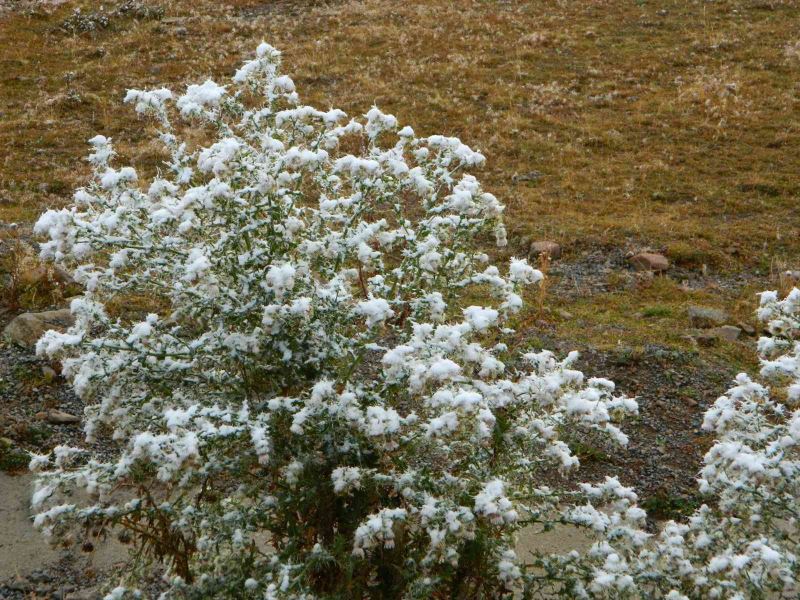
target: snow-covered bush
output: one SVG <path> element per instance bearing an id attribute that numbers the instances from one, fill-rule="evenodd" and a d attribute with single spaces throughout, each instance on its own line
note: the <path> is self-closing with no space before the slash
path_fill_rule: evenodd
<path id="1" fill-rule="evenodd" d="M 170 595 L 193 597 L 498 597 L 520 588 L 525 578 L 514 551 L 516 533 L 527 524 L 556 522 L 566 497 L 542 484 L 542 475 L 578 465 L 563 436 L 590 429 L 621 445 L 627 440 L 613 421 L 636 410 L 635 401 L 616 395 L 611 381 L 586 378 L 572 367 L 576 354 L 560 360 L 547 350 L 516 355 L 506 346 L 526 288 L 543 276 L 521 259 L 500 270 L 479 248 L 489 237 L 504 246 L 503 206 L 467 172 L 485 159 L 453 137 L 421 137 L 374 107 L 361 120 L 299 104 L 292 79 L 279 73 L 279 52 L 264 43 L 227 86 L 206 80 L 175 99 L 169 90 L 129 91 L 126 98 L 139 114 L 155 118 L 167 162 L 150 177 L 131 167 L 116 168 L 111 140 L 99 135 L 91 140 L 94 181 L 76 193 L 74 206 L 42 215 L 35 230 L 48 237 L 41 254 L 68 267 L 87 292 L 70 304 L 77 324 L 65 333 L 48 332 L 38 343 L 38 353 L 62 360 L 64 373 L 86 404 L 86 437 L 103 442 L 102 454 L 62 447 L 31 462 L 40 475 L 33 502 L 41 529 L 68 538 L 81 530 L 115 534 L 132 543 L 136 559 L 112 596 L 131 592 L 155 560 L 168 565 Z M 630 497 L 615 479 L 575 494 Z M 578 522 L 600 518 L 587 507 L 573 511 Z M 89 502 L 75 501 L 76 488 L 88 493 Z"/>
<path id="2" fill-rule="evenodd" d="M 775 292 L 763 292 L 758 315 L 766 326 L 767 335 L 759 339 L 762 385 L 743 373 L 736 376 L 735 385 L 706 412 L 703 428 L 715 434 L 717 439 L 705 457 L 699 480 L 699 491 L 710 496 L 710 502 L 693 513 L 685 523 L 667 522 L 653 539 L 643 531 L 616 525 L 637 510 L 633 494 L 617 502 L 610 514 L 595 514 L 593 509 L 587 508 L 588 519 L 604 530 L 605 538 L 593 546 L 588 555 L 544 559 L 550 573 L 570 582 L 556 590 L 575 597 L 700 599 L 795 598 L 800 594 L 800 526 L 800 411 L 797 406 L 800 395 L 800 290 L 795 288 L 781 301 Z M 771 391 L 765 384 L 774 384 Z"/>
<path id="3" fill-rule="evenodd" d="M 598 484 L 543 485 L 579 463 L 566 443 L 587 430 L 623 446 L 627 440 L 614 421 L 637 408 L 606 379 L 587 379 L 574 368 L 575 353 L 561 360 L 545 350 L 516 354 L 508 346 L 525 291 L 543 276 L 521 259 L 500 270 L 479 248 L 490 238 L 504 246 L 503 206 L 468 173 L 485 159 L 453 137 L 419 137 L 376 108 L 354 121 L 338 110 L 321 111 L 300 104 L 291 79 L 278 72 L 280 53 L 264 43 L 226 86 L 206 80 L 175 99 L 167 89 L 127 92 L 137 112 L 155 119 L 167 162 L 154 174 L 114 165 L 111 140 L 92 138 L 94 181 L 76 193 L 74 207 L 42 215 L 36 231 L 48 237 L 41 254 L 69 268 L 87 292 L 70 305 L 77 324 L 65 333 L 48 332 L 38 343 L 39 353 L 62 360 L 64 373 L 86 404 L 86 435 L 101 452 L 62 447 L 30 464 L 40 474 L 33 502 L 38 527 L 59 537 L 115 533 L 133 547 L 131 565 L 109 597 L 133 595 L 155 561 L 167 566 L 167 597 L 350 598 L 494 598 L 503 596 L 589 598 L 729 598 L 796 597 L 800 413 L 789 408 L 800 399 L 800 292 L 762 295 L 761 313 L 770 335 L 760 341 L 763 377 L 777 382 L 773 391 L 742 374 L 707 413 L 704 426 L 718 438 L 706 456 L 699 487 L 711 500 L 684 523 L 668 522 L 656 536 L 648 533 L 635 493 L 612 477 Z M 547 528 L 565 522 L 593 531 L 599 540 L 586 555 L 548 556 L 548 552 L 525 565 L 515 554 L 516 535 L 525 527 Z"/>

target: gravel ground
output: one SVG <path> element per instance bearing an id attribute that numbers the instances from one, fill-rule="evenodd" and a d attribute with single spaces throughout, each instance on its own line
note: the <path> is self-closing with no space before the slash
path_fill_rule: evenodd
<path id="1" fill-rule="evenodd" d="M 54 424 L 38 420 L 36 414 L 44 410 L 56 409 L 78 416 L 83 414 L 83 405 L 61 378 L 48 372 L 54 365 L 37 358 L 32 352 L 0 341 L 0 466 L 0 600 L 40 598 L 87 600 L 103 597 L 98 590 L 113 576 L 113 564 L 125 558 L 125 550 L 120 544 L 95 542 L 93 552 L 84 552 L 81 544 L 67 548 L 51 548 L 43 537 L 31 526 L 28 507 L 34 478 L 26 472 L 27 457 L 22 451 L 43 453 L 58 445 L 66 445 L 86 447 L 81 424 Z M 90 446 L 94 451 L 102 453 L 105 445 L 100 441 Z M 0 315 L 0 328 L 4 327 L 11 315 L 5 313 Z"/>
<path id="2" fill-rule="evenodd" d="M 0 341 L 0 405 L 4 406 L 0 418 L 0 436 L 10 438 L 25 449 L 34 451 L 62 444 L 83 445 L 83 432 L 80 424 L 53 424 L 36 420 L 37 413 L 50 409 L 57 409 L 79 417 L 83 412 L 83 404 L 72 392 L 59 376 L 50 379 L 48 363 L 37 358 L 32 353 Z"/>
<path id="3" fill-rule="evenodd" d="M 603 457 L 589 456 L 582 462 L 593 479 L 600 475 L 618 474 L 623 482 L 634 487 L 654 517 L 671 517 L 690 508 L 698 502 L 696 479 L 705 452 L 713 441 L 713 437 L 701 429 L 704 413 L 727 387 L 736 373 L 729 365 L 709 364 L 699 359 L 696 353 L 670 350 L 656 346 L 647 346 L 642 353 L 634 353 L 624 349 L 614 353 L 602 353 L 587 348 L 582 354 L 582 364 L 587 375 L 603 376 L 620 383 L 618 390 L 638 399 L 640 417 L 624 422 L 622 427 L 630 439 L 629 446 Z"/>
<path id="4" fill-rule="evenodd" d="M 653 274 L 636 272 L 629 263 L 629 257 L 636 252 L 634 245 L 625 247 L 598 247 L 583 251 L 580 255 L 563 260 L 553 261 L 548 273 L 552 278 L 550 288 L 553 294 L 562 299 L 576 299 L 587 295 L 633 288 L 641 279 L 652 277 Z M 670 278 L 689 290 L 702 290 L 711 284 L 717 289 L 725 291 L 733 291 L 757 282 L 762 285 L 763 289 L 768 289 L 770 282 L 763 277 L 744 272 L 733 275 L 708 274 L 698 269 L 689 269 L 671 265 L 668 272 Z"/>

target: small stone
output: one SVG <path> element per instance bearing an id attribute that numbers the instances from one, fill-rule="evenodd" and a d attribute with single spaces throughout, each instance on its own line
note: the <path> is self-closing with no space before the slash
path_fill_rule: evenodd
<path id="1" fill-rule="evenodd" d="M 561 255 L 561 248 L 559 244 L 551 241 L 535 241 L 530 244 L 529 257 L 532 258 L 536 258 L 540 256 L 546 254 L 552 259 L 558 259 Z"/>
<path id="2" fill-rule="evenodd" d="M 62 332 L 74 323 L 74 318 L 69 309 L 56 310 L 37 313 L 23 313 L 14 318 L 5 328 L 3 332 L 4 338 L 13 343 L 24 347 L 33 348 L 40 337 L 48 330 L 53 329 Z"/>
<path id="3" fill-rule="evenodd" d="M 714 330 L 720 338 L 730 342 L 734 341 L 738 339 L 742 331 L 740 328 L 732 325 L 724 325 Z"/>
<path id="4" fill-rule="evenodd" d="M 698 345 L 705 347 L 709 347 L 716 346 L 719 340 L 719 336 L 712 332 L 706 332 L 698 335 L 694 338 Z"/>
<path id="5" fill-rule="evenodd" d="M 512 181 L 515 183 L 526 181 L 536 181 L 543 177 L 542 173 L 538 171 L 529 171 L 531 172 L 520 174 L 516 174 L 512 177 Z"/>
<path id="6" fill-rule="evenodd" d="M 704 328 L 708 328 L 725 324 L 728 320 L 729 316 L 725 311 L 718 309 L 695 306 L 690 306 L 687 311 L 689 320 L 693 327 Z"/>
<path id="7" fill-rule="evenodd" d="M 747 335 L 752 336 L 756 334 L 756 328 L 751 325 L 745 322 L 740 322 L 736 325 Z"/>
<path id="8" fill-rule="evenodd" d="M 66 595 L 64 600 L 99 600 L 103 598 L 103 596 L 97 589 L 93 588 L 87 588 L 87 589 L 75 591 Z"/>
<path id="9" fill-rule="evenodd" d="M 65 269 L 59 265 L 55 265 L 52 269 L 52 276 L 53 280 L 64 285 L 74 284 L 75 282 L 71 274 Z"/>
<path id="10" fill-rule="evenodd" d="M 669 267 L 669 262 L 667 258 L 661 254 L 651 253 L 640 253 L 631 257 L 629 261 L 636 271 L 653 271 L 658 272 L 667 270 Z"/>
<path id="11" fill-rule="evenodd" d="M 560 316 L 560 317 L 566 320 L 570 320 L 574 318 L 573 314 L 565 310 L 561 309 L 560 309 L 555 312 Z"/>
<path id="12" fill-rule="evenodd" d="M 53 577 L 46 572 L 42 570 L 34 570 L 28 577 L 29 581 L 36 583 L 48 583 L 52 581 Z"/>
<path id="13" fill-rule="evenodd" d="M 79 423 L 81 419 L 78 417 L 69 413 L 55 409 L 49 409 L 51 410 L 38 412 L 35 416 L 37 420 L 44 420 L 52 424 L 70 424 Z"/>
<path id="14" fill-rule="evenodd" d="M 789 270 L 784 273 L 784 276 L 788 279 L 793 282 L 800 282 L 800 270 Z"/>
<path id="15" fill-rule="evenodd" d="M 17 283 L 24 288 L 38 286 L 48 281 L 49 277 L 48 269 L 44 266 L 38 266 L 22 270 L 17 276 Z"/>

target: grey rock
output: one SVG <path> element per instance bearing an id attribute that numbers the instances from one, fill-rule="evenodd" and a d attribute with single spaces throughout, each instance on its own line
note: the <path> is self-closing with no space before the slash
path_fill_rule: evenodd
<path id="1" fill-rule="evenodd" d="M 101 600 L 103 596 L 96 588 L 87 588 L 89 589 L 80 590 L 70 593 L 65 596 L 65 600 Z"/>
<path id="2" fill-rule="evenodd" d="M 693 327 L 704 328 L 709 328 L 725 324 L 729 318 L 728 314 L 724 310 L 712 308 L 695 306 L 690 306 L 687 311 L 690 323 Z"/>
<path id="3" fill-rule="evenodd" d="M 785 277 L 786 277 L 791 280 L 796 282 L 800 281 L 800 270 L 790 270 L 785 272 Z"/>
<path id="4" fill-rule="evenodd" d="M 720 338 L 731 342 L 737 340 L 742 330 L 738 327 L 730 325 L 724 325 L 713 330 Z"/>
<path id="5" fill-rule="evenodd" d="M 3 335 L 6 340 L 23 347 L 33 348 L 40 337 L 48 330 L 53 329 L 62 332 L 74 323 L 74 318 L 69 309 L 61 309 L 36 313 L 23 313 L 14 318 L 4 329 Z"/>
<path id="6" fill-rule="evenodd" d="M 520 174 L 515 174 L 512 178 L 513 183 L 517 183 L 527 181 L 537 181 L 543 177 L 543 173 L 534 170 L 526 173 Z"/>
<path id="7" fill-rule="evenodd" d="M 53 576 L 49 574 L 43 570 L 34 570 L 27 578 L 32 582 L 37 583 L 48 583 L 53 581 Z"/>

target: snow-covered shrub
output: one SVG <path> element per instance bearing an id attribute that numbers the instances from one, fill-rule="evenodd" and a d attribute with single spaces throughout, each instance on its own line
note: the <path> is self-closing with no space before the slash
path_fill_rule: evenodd
<path id="1" fill-rule="evenodd" d="M 39 353 L 62 360 L 64 373 L 86 404 L 86 435 L 106 446 L 102 454 L 62 447 L 31 462 L 40 475 L 33 503 L 41 529 L 67 538 L 80 529 L 117 534 L 133 543 L 137 559 L 112 595 L 122 597 L 157 560 L 169 565 L 169 595 L 193 597 L 499 597 L 523 585 L 523 569 L 514 552 L 516 532 L 526 524 L 556 522 L 566 498 L 542 484 L 542 474 L 578 465 L 562 434 L 592 429 L 620 445 L 627 441 L 613 421 L 636 410 L 635 401 L 616 395 L 611 381 L 586 378 L 572 367 L 577 355 L 560 360 L 547 350 L 516 355 L 506 346 L 527 287 L 543 276 L 521 259 L 499 269 L 479 248 L 489 237 L 504 246 L 503 206 L 467 171 L 484 163 L 484 157 L 450 136 L 421 137 L 374 107 L 361 120 L 348 120 L 340 110 L 322 111 L 300 104 L 292 80 L 278 72 L 280 53 L 264 43 L 227 86 L 207 81 L 176 97 L 168 90 L 129 91 L 125 100 L 157 123 L 167 162 L 151 178 L 131 167 L 116 167 L 111 139 L 92 138 L 94 181 L 76 193 L 73 207 L 43 214 L 35 230 L 48 237 L 41 254 L 69 268 L 87 292 L 70 305 L 77 324 L 65 333 L 48 332 L 38 343 Z M 629 502 L 633 495 L 613 479 L 574 493 Z M 575 521 L 596 523 L 608 518 L 588 505 L 570 512 Z M 643 512 L 631 508 L 621 522 L 640 523 Z M 75 488 L 89 493 L 89 503 L 75 501 Z"/>
<path id="2" fill-rule="evenodd" d="M 762 385 L 743 373 L 737 376 L 733 387 L 706 412 L 703 428 L 715 434 L 716 440 L 705 457 L 699 480 L 699 491 L 709 495 L 710 502 L 693 513 L 685 523 L 667 522 L 654 537 L 624 525 L 636 508 L 633 494 L 617 503 L 609 513 L 597 513 L 590 507 L 573 515 L 603 530 L 606 538 L 594 545 L 588 555 L 544 559 L 550 573 L 570 582 L 556 591 L 571 597 L 615 598 L 620 597 L 686 599 L 796 598 L 800 593 L 800 526 L 800 409 L 800 290 L 795 288 L 781 301 L 775 292 L 763 292 L 758 313 L 769 334 L 759 339 Z"/>

